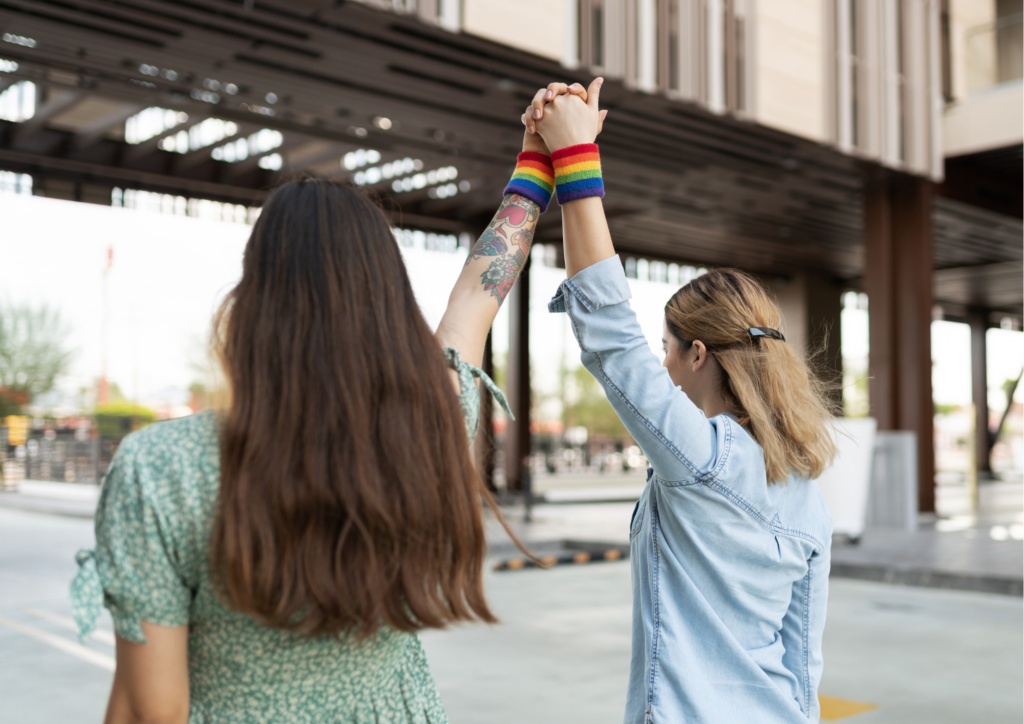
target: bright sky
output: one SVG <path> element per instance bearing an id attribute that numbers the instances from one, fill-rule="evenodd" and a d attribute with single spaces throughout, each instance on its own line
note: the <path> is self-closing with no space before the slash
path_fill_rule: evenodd
<path id="1" fill-rule="evenodd" d="M 70 393 L 93 384 L 102 367 L 103 272 L 108 244 L 113 246 L 114 257 L 107 283 L 109 377 L 129 396 L 148 402 L 166 397 L 170 389 L 182 390 L 199 377 L 195 367 L 202 364 L 211 318 L 220 301 L 240 276 L 242 254 L 250 229 L 245 225 L 11 194 L 0 194 L 0 302 L 44 302 L 60 310 L 70 329 L 67 344 L 77 352 L 71 373 L 59 386 Z M 546 306 L 565 272 L 542 266 L 537 255 L 531 281 L 531 340 L 537 388 L 554 393 L 562 355 L 570 369 L 579 364 L 579 352 L 564 315 L 546 314 Z M 970 353 L 967 327 L 938 321 L 933 326 L 934 381 L 936 402 L 967 404 L 970 400 Z M 436 327 L 464 258 L 461 253 L 450 254 L 403 248 L 413 286 L 429 324 Z M 668 284 L 632 281 L 633 305 L 653 351 L 660 356 L 662 307 L 674 288 Z M 989 333 L 989 376 L 993 386 L 1019 374 L 1024 356 L 1024 334 L 993 329 Z M 843 319 L 843 346 L 845 356 L 863 356 L 867 350 L 866 313 L 846 309 Z M 503 307 L 494 329 L 495 352 L 507 351 L 508 311 Z M 996 392 L 991 402 L 1001 408 L 1004 403 Z"/>

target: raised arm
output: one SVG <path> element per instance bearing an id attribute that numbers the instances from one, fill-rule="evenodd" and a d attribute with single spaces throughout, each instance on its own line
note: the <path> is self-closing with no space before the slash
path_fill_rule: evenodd
<path id="1" fill-rule="evenodd" d="M 604 211 L 597 147 L 592 145 L 602 118 L 597 107 L 600 84 L 600 78 L 591 85 L 588 103 L 569 96 L 556 96 L 533 110 L 537 127 L 552 151 L 558 197 L 562 209 L 567 281 L 563 283 L 549 309 L 571 315 L 573 331 L 580 345 L 582 363 L 601 384 L 617 414 L 647 456 L 659 477 L 666 481 L 684 481 L 710 471 L 720 456 L 716 433 L 704 415 L 674 383 L 648 345 L 629 303 L 630 289 L 614 249 Z"/>
<path id="2" fill-rule="evenodd" d="M 594 142 L 599 134 L 606 111 L 599 111 L 598 104 L 603 78 L 598 77 L 591 83 L 584 102 L 571 94 L 558 95 L 549 88 L 547 98 L 533 101 L 532 113 L 549 148 L 554 151 Z M 571 278 L 587 267 L 614 256 L 615 252 L 600 196 L 585 196 L 562 204 L 564 246 L 567 277 Z"/>
<path id="3" fill-rule="evenodd" d="M 526 124 L 526 130 L 516 169 L 498 211 L 469 254 L 466 264 L 451 293 L 448 306 L 435 334 L 442 347 L 452 347 L 458 350 L 464 361 L 476 366 L 480 365 L 488 332 L 499 309 L 526 262 L 540 215 L 546 208 L 554 186 L 549 150 L 544 140 L 531 124 Z M 587 100 L 587 91 L 577 84 L 570 86 L 555 82 L 537 93 L 536 102 L 542 104 L 546 95 L 553 97 L 564 93 Z"/>
<path id="4" fill-rule="evenodd" d="M 453 347 L 459 351 L 463 360 L 478 367 L 481 363 L 487 334 L 500 307 L 526 262 L 542 207 L 537 202 L 519 194 L 509 193 L 504 197 L 496 214 L 470 252 L 465 265 L 450 295 L 448 305 L 435 335 L 443 347 Z"/>

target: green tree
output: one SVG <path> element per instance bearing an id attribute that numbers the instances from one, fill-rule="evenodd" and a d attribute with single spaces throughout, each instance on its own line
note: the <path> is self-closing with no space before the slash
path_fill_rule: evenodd
<path id="1" fill-rule="evenodd" d="M 609 402 L 601 386 L 585 367 L 580 366 L 567 374 L 567 378 L 571 381 L 574 388 L 571 400 L 565 405 L 563 415 L 566 428 L 582 426 L 586 428 L 591 435 L 606 435 L 612 437 L 629 437 L 627 431 Z"/>
<path id="2" fill-rule="evenodd" d="M 98 407 L 95 412 L 99 433 L 104 436 L 122 436 L 146 426 L 156 421 L 156 413 L 148 408 L 126 401 L 117 401 Z"/>
<path id="3" fill-rule="evenodd" d="M 69 330 L 62 320 L 58 311 L 45 305 L 34 307 L 27 304 L 15 305 L 0 305 L 0 417 L 21 412 L 23 407 L 36 397 L 52 390 L 58 377 L 66 373 L 74 354 L 65 345 Z"/>

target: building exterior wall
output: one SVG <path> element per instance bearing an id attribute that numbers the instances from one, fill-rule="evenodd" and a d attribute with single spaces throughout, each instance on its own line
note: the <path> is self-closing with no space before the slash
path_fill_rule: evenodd
<path id="1" fill-rule="evenodd" d="M 757 0 L 755 20 L 758 29 L 759 52 L 756 68 L 757 97 L 758 104 L 753 116 L 758 122 L 807 138 L 820 141 L 825 140 L 825 76 L 823 4 L 821 0 Z"/>
<path id="2" fill-rule="evenodd" d="M 945 156 L 954 156 L 1016 145 L 1024 142 L 1024 88 L 1021 77 L 1022 50 L 1021 21 L 1022 3 L 1018 0 L 950 0 L 948 21 L 949 31 L 949 102 L 943 113 L 943 152 Z"/>
<path id="3" fill-rule="evenodd" d="M 579 81 L 598 73 L 634 89 L 701 106 L 711 112 L 752 121 L 834 147 L 886 167 L 938 181 L 942 179 L 942 0 L 516 0 L 359 0 L 370 5 L 419 16 L 423 20 L 555 60 L 575 72 L 565 76 Z M 1022 0 L 952 0 L 952 27 L 961 29 L 1017 7 Z M 955 84 L 966 86 L 962 69 Z"/>
<path id="4" fill-rule="evenodd" d="M 943 121 L 944 156 L 955 156 L 1011 146 L 1024 143 L 1024 85 L 1017 83 L 998 87 L 971 95 L 966 98 L 947 107 Z"/>
<path id="5" fill-rule="evenodd" d="M 996 73 L 996 56 L 994 44 L 984 42 L 983 32 L 976 32 L 996 21 L 996 0 L 949 0 L 950 71 L 953 100 L 962 99 L 972 92 L 988 85 L 988 79 Z"/>
<path id="6" fill-rule="evenodd" d="M 520 49 L 540 56 L 562 61 L 566 50 L 566 27 L 570 21 L 567 4 L 561 0 L 517 0 L 513 3 L 506 0 L 463 0 L 462 11 L 463 15 L 462 30 L 467 33 Z"/>

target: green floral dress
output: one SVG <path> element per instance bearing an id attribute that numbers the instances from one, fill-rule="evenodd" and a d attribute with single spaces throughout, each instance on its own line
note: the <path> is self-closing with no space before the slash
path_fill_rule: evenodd
<path id="1" fill-rule="evenodd" d="M 217 598 L 208 572 L 208 548 L 212 518 L 219 482 L 220 459 L 217 417 L 213 411 L 154 425 L 125 438 L 106 477 L 96 516 L 96 549 L 77 553 L 79 569 L 71 585 L 72 606 L 82 637 L 94 630 L 103 605 L 110 609 L 118 635 L 128 640 L 145 644 L 141 621 L 167 626 L 189 625 L 190 724 L 311 722 L 442 724 L 448 720 L 418 637 L 383 626 L 375 637 L 363 645 L 326 637 L 312 638 L 264 626 L 248 616 L 228 610 Z M 479 393 L 473 377 L 480 378 L 507 412 L 508 407 L 499 389 L 481 370 L 461 361 L 456 350 L 447 349 L 448 364 L 458 371 L 462 389 L 460 399 L 470 439 L 474 438 L 479 414 Z"/>

